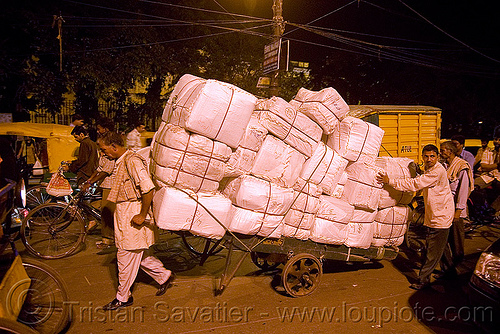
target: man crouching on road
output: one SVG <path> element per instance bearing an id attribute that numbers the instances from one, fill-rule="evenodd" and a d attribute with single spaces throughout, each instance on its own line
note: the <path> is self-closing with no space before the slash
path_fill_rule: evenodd
<path id="1" fill-rule="evenodd" d="M 416 191 L 423 190 L 425 210 L 424 224 L 427 228 L 426 245 L 426 257 L 418 275 L 418 281 L 409 287 L 418 290 L 428 287 L 430 284 L 430 276 L 438 264 L 442 256 L 447 245 L 449 230 L 453 220 L 455 212 L 455 206 L 445 168 L 438 161 L 439 153 L 438 148 L 434 145 L 430 144 L 425 146 L 422 151 L 422 155 L 425 170 L 423 174 L 415 178 L 389 179 L 386 173 L 377 175 L 378 181 L 385 183 L 400 191 Z M 449 260 L 449 266 L 451 266 L 451 259 L 442 259 L 443 261 Z"/>
<path id="2" fill-rule="evenodd" d="M 118 249 L 117 254 L 119 286 L 115 299 L 103 307 L 104 310 L 112 310 L 134 304 L 130 289 L 136 278 L 140 267 L 161 285 L 156 294 L 158 296 L 163 295 L 171 284 L 175 276 L 171 271 L 165 269 L 161 261 L 151 254 L 149 248 L 155 241 L 155 227 L 146 220 L 152 200 L 154 185 L 147 170 L 146 163 L 142 157 L 126 148 L 122 137 L 119 133 L 109 132 L 99 141 L 99 146 L 102 152 L 110 158 L 116 160 L 115 170 L 112 176 L 113 180 L 108 200 L 117 204 L 114 214 L 115 244 Z"/>

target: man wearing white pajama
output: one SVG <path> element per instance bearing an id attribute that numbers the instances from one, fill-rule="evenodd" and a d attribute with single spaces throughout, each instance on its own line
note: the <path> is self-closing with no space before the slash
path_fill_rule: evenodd
<path id="1" fill-rule="evenodd" d="M 115 299 L 103 307 L 104 310 L 112 310 L 134 304 L 130 289 L 136 278 L 139 268 L 143 269 L 150 276 L 161 286 L 155 295 L 159 296 L 165 293 L 174 278 L 173 272 L 165 269 L 161 261 L 152 255 L 149 249 L 155 242 L 156 228 L 147 218 L 152 200 L 154 185 L 149 175 L 144 159 L 137 154 L 127 149 L 124 144 L 122 137 L 116 133 L 108 133 L 99 142 L 99 146 L 103 153 L 109 157 L 116 160 L 115 170 L 111 189 L 107 200 L 117 203 L 114 215 L 115 243 L 118 250 L 117 255 L 119 285 Z"/>

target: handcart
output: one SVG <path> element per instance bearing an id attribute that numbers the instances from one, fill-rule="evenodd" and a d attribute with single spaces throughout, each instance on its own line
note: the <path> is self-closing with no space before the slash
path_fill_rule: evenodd
<path id="1" fill-rule="evenodd" d="M 392 260 L 396 258 L 399 250 L 397 247 L 371 247 L 367 249 L 353 248 L 342 245 L 334 245 L 317 243 L 310 240 L 301 240 L 285 237 L 278 239 L 271 239 L 257 236 L 237 235 L 228 231 L 223 239 L 223 244 L 228 250 L 224 271 L 217 287 L 216 294 L 221 294 L 228 285 L 248 254 L 251 254 L 253 262 L 262 269 L 271 269 L 283 263 L 282 278 L 283 287 L 290 296 L 295 297 L 305 296 L 313 292 L 320 283 L 323 271 L 322 264 L 324 260 L 333 260 L 351 262 L 364 262 L 374 260 Z M 237 254 L 238 250 L 244 253 Z"/>
<path id="2" fill-rule="evenodd" d="M 309 240 L 302 240 L 286 237 L 275 239 L 264 237 L 239 234 L 229 231 L 207 208 L 188 193 L 180 189 L 187 194 L 194 200 L 218 223 L 223 226 L 226 232 L 220 240 L 212 240 L 207 238 L 197 237 L 205 241 L 204 250 L 196 253 L 189 247 L 187 248 L 194 253 L 201 256 L 200 266 L 208 257 L 215 254 L 214 250 L 224 246 L 228 251 L 225 261 L 225 267 L 214 294 L 220 295 L 229 284 L 249 253 L 253 262 L 260 268 L 264 270 L 274 269 L 281 264 L 285 264 L 282 273 L 282 282 L 287 293 L 293 297 L 305 296 L 313 292 L 319 284 L 323 273 L 322 264 L 324 260 L 333 260 L 349 262 L 365 262 L 375 260 L 392 260 L 397 257 L 399 250 L 397 246 L 379 247 L 372 246 L 366 249 L 349 247 L 344 245 L 336 245 L 319 243 Z"/>

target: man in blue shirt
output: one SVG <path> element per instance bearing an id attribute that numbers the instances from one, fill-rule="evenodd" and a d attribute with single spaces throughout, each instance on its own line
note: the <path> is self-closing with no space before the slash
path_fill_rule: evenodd
<path id="1" fill-rule="evenodd" d="M 471 169 L 472 171 L 473 169 L 475 160 L 475 156 L 470 152 L 464 149 L 465 139 L 466 138 L 462 135 L 455 135 L 451 137 L 451 141 L 456 145 L 457 149 L 457 156 L 463 159 L 468 162 Z"/>

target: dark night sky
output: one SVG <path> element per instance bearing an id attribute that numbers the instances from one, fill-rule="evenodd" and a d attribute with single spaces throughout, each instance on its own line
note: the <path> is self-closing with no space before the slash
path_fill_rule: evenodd
<path id="1" fill-rule="evenodd" d="M 430 43 L 437 43 L 432 47 L 441 47 L 446 49 L 459 48 L 463 50 L 465 64 L 483 65 L 498 71 L 500 63 L 500 26 L 498 18 L 499 10 L 493 10 L 491 1 L 449 0 L 430 1 L 408 0 L 401 2 L 397 0 L 372 0 L 366 1 L 338 0 L 283 0 L 283 20 L 293 23 L 306 24 L 317 19 L 311 25 L 338 29 L 342 35 L 370 42 L 388 45 L 399 45 L 423 48 L 430 47 Z M 266 18 L 272 18 L 272 0 L 218 0 L 217 2 L 230 12 Z M 284 37 L 344 48 L 348 48 L 330 40 L 302 30 L 293 31 L 295 27 L 288 26 Z M 292 50 L 294 57 L 313 60 L 331 49 L 327 47 L 316 47 L 305 43 L 295 42 Z M 491 60 L 468 48 L 472 48 L 496 60 Z M 377 38 L 369 35 L 377 35 L 387 37 L 392 39 Z M 418 13 L 412 12 L 405 4 L 413 9 Z M 403 39 L 419 42 L 403 42 Z M 221 8 L 214 4 L 214 8 Z"/>

